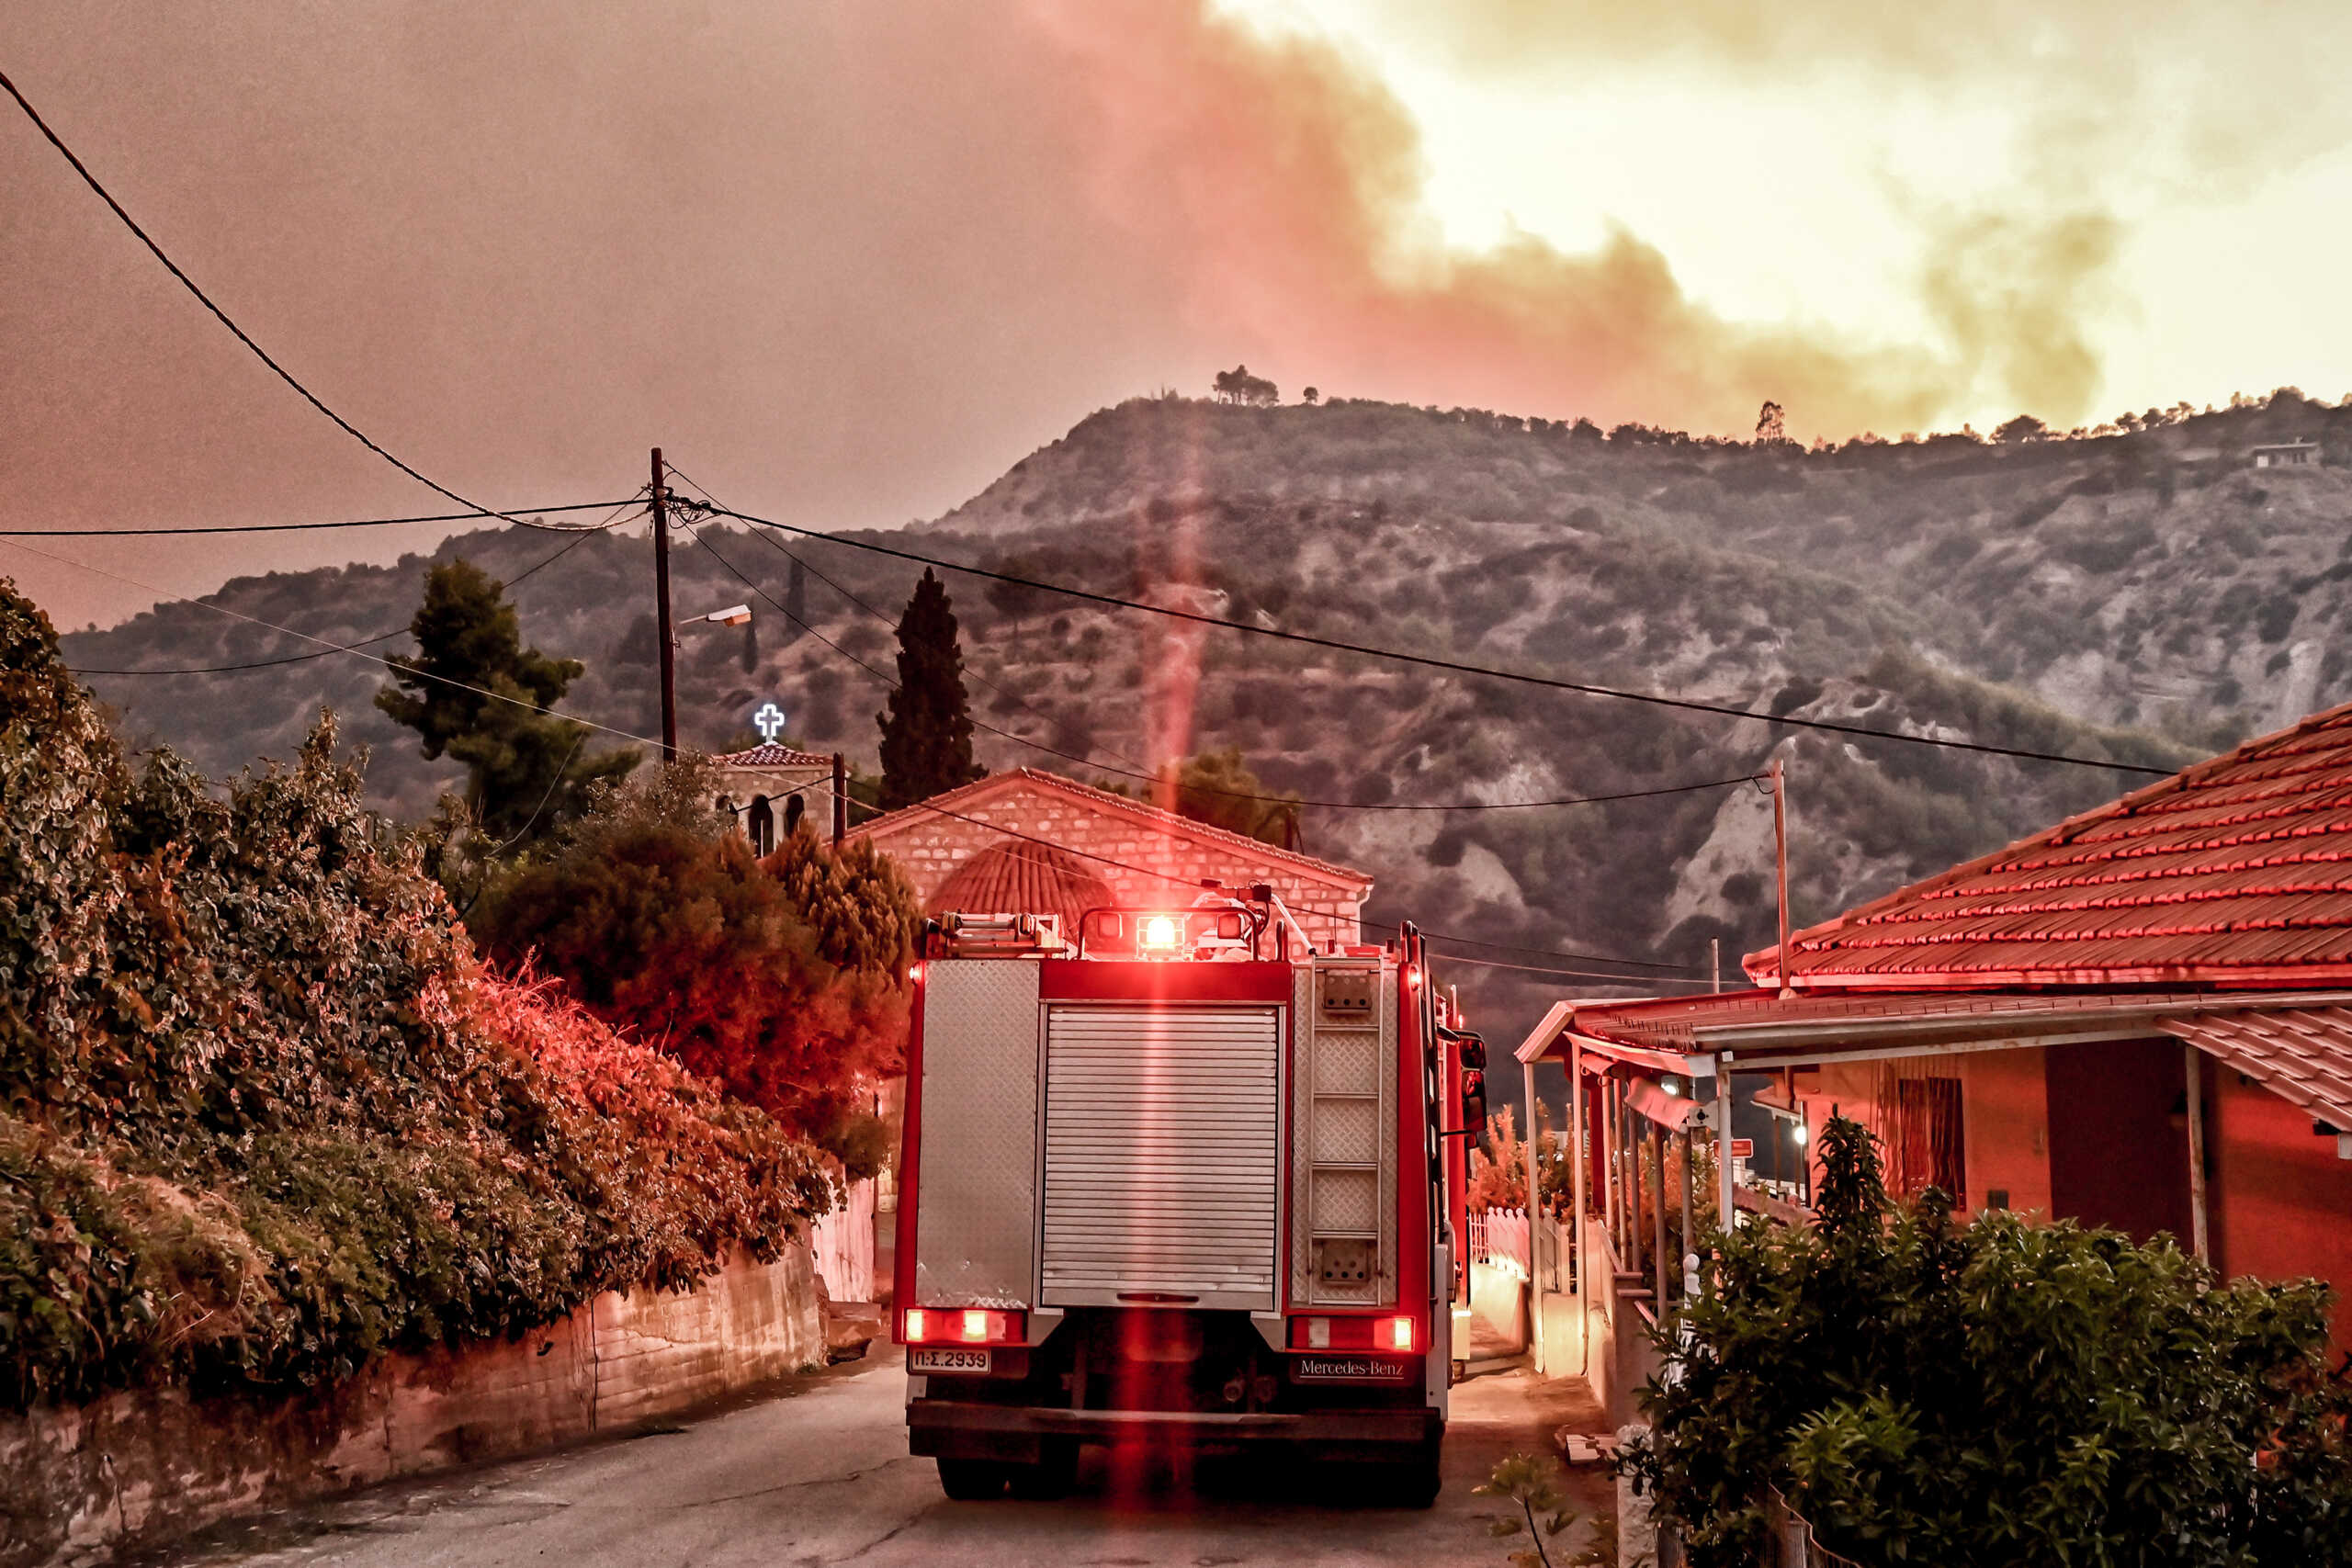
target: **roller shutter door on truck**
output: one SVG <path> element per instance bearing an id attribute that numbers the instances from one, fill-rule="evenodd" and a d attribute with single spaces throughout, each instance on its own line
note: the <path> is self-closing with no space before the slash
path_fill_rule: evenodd
<path id="1" fill-rule="evenodd" d="M 1209 1007 L 1148 1010 L 1072 1005 L 1048 1009 L 1041 1284 L 1046 1305 L 1114 1305 L 1142 1298 L 1186 1299 L 1206 1307 L 1272 1310 L 1279 1217 L 1282 1011 L 1277 1008 Z"/>

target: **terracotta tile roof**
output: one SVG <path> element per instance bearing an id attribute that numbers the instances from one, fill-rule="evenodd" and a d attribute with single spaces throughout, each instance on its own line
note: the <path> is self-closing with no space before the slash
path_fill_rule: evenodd
<path id="1" fill-rule="evenodd" d="M 2203 984 L 2286 986 L 2352 977 L 2352 704 L 2245 745 L 1993 853 L 1792 935 L 1790 969 L 1797 987 Z M 1744 962 L 1758 985 L 1777 985 L 1777 953 L 1765 948 Z"/>
<path id="2" fill-rule="evenodd" d="M 831 768 L 831 755 L 812 753 L 780 745 L 764 744 L 743 750 L 718 756 L 715 760 L 724 767 L 752 769 L 770 769 Z"/>
<path id="3" fill-rule="evenodd" d="M 2164 1022 L 2165 1030 L 2258 1080 L 2278 1095 L 2339 1129 L 2352 1129 L 2352 1010 L 2339 1007 L 2274 1010 L 2252 1010 Z"/>
<path id="4" fill-rule="evenodd" d="M 926 912 L 933 915 L 953 911 L 981 914 L 1031 913 L 1061 915 L 1063 933 L 1075 939 L 1081 915 L 1088 909 L 1112 905 L 1116 901 L 1108 885 L 1076 857 L 1054 848 L 1020 840 L 1004 840 L 981 850 L 963 862 L 927 901 Z"/>
<path id="5" fill-rule="evenodd" d="M 1362 893 L 1368 892 L 1374 879 L 1368 874 L 1204 823 L 1042 770 L 1022 768 L 993 774 L 918 804 L 871 819 L 850 829 L 849 837 L 884 837 L 944 812 L 967 814 L 1015 785 L 1024 784 L 1063 795 L 1095 809 L 1134 817 L 1159 832 L 1224 850 L 1240 858 L 1288 868 L 1314 878 Z"/>

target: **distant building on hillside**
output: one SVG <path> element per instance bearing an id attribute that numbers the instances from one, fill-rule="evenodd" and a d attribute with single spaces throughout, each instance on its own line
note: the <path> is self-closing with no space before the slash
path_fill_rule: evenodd
<path id="1" fill-rule="evenodd" d="M 1208 825 L 1048 773 L 1023 769 L 1000 773 L 852 828 L 847 837 L 868 839 L 908 875 L 928 913 L 1060 913 L 1073 935 L 1077 917 L 1091 907 L 1188 906 L 1205 878 L 1234 886 L 1270 883 L 1291 909 L 1306 936 L 1319 945 L 1362 942 L 1361 910 L 1373 885 L 1367 874 Z"/>
<path id="2" fill-rule="evenodd" d="M 2288 443 L 2256 446 L 2250 448 L 2252 466 L 2256 468 L 2312 465 L 2318 461 L 2320 451 L 2318 444 L 2308 440 L 2298 440 Z"/>
<path id="3" fill-rule="evenodd" d="M 830 832 L 834 758 L 771 743 L 715 758 L 727 783 L 719 806 L 734 814 L 756 856 L 764 857 L 813 810 L 819 815 L 812 826 L 821 832 Z"/>

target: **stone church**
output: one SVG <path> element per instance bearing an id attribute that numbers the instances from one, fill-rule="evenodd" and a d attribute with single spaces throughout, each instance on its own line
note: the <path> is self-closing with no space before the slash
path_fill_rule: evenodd
<path id="1" fill-rule="evenodd" d="M 1317 945 L 1361 942 L 1361 910 L 1373 885 L 1369 874 L 1208 825 L 1049 773 L 1023 769 L 1002 773 L 853 827 L 847 837 L 868 839 L 909 876 L 927 912 L 1056 913 L 1071 934 L 1087 908 L 1186 906 L 1207 877 L 1233 886 L 1270 883 Z"/>

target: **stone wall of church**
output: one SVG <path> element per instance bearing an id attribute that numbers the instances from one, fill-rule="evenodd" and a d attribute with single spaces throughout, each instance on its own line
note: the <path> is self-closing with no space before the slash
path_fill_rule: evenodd
<path id="1" fill-rule="evenodd" d="M 1316 944 L 1361 942 L 1360 900 L 1352 891 L 1304 874 L 1295 867 L 1250 856 L 1241 848 L 1215 850 L 1157 829 L 1145 819 L 1039 791 L 1014 793 L 961 809 L 972 821 L 942 817 L 921 818 L 876 837 L 876 846 L 900 865 L 925 903 L 966 859 L 999 840 L 998 827 L 1053 844 L 1087 860 L 1088 869 L 1109 885 L 1118 903 L 1129 907 L 1187 906 L 1203 879 L 1213 877 L 1231 885 L 1271 883 Z"/>

